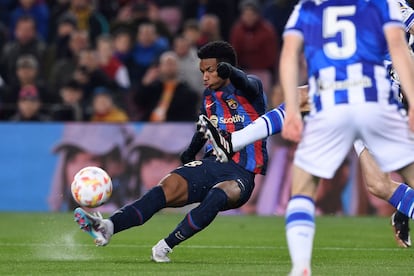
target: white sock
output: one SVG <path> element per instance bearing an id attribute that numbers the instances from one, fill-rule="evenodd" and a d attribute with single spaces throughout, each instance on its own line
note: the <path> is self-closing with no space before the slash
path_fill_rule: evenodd
<path id="1" fill-rule="evenodd" d="M 358 156 L 359 157 L 364 149 L 366 149 L 365 145 L 362 140 L 359 139 L 355 141 L 353 145 L 354 147 L 354 149 Z"/>
<path id="2" fill-rule="evenodd" d="M 233 132 L 231 135 L 231 140 L 234 152 L 239 151 L 248 145 L 253 143 L 258 140 L 268 137 L 268 130 L 267 125 L 265 121 L 262 117 L 260 117 L 244 128 L 238 131 Z"/>
<path id="3" fill-rule="evenodd" d="M 241 130 L 232 133 L 232 141 L 233 151 L 236 152 L 240 150 L 250 144 L 254 142 L 265 138 L 271 135 L 281 132 L 283 124 L 285 113 L 284 108 L 284 104 L 279 106 L 267 112 L 258 118 L 252 123 Z"/>
<path id="4" fill-rule="evenodd" d="M 104 219 L 103 221 L 108 227 L 108 231 L 112 237 L 114 230 L 114 225 L 112 221 L 113 220 L 108 219 Z"/>
<path id="5" fill-rule="evenodd" d="M 289 251 L 292 263 L 293 270 L 298 269 L 302 269 L 306 267 L 310 267 L 312 255 L 313 242 L 315 230 L 314 216 L 315 214 L 315 206 L 312 198 L 299 196 L 300 197 L 294 197 L 289 201 L 286 212 L 286 234 Z"/>

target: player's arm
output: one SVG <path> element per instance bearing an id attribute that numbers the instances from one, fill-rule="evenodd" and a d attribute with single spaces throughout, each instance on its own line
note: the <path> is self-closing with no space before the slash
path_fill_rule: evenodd
<path id="1" fill-rule="evenodd" d="M 256 79 L 247 77 L 246 73 L 230 64 L 225 62 L 220 62 L 217 67 L 217 73 L 220 78 L 224 79 L 229 78 L 234 87 L 244 92 L 248 98 L 254 98 L 261 94 L 262 86 L 260 82 Z"/>
<path id="2" fill-rule="evenodd" d="M 188 147 L 185 151 L 181 153 L 180 158 L 181 162 L 184 164 L 195 160 L 197 153 L 200 151 L 207 141 L 208 140 L 204 137 L 204 133 L 203 133 L 199 131 L 199 127 L 197 124 L 197 129 L 193 136 L 189 146 Z"/>
<path id="3" fill-rule="evenodd" d="M 404 96 L 407 100 L 409 107 L 408 116 L 409 114 L 409 125 L 411 130 L 414 131 L 414 93 L 407 93 L 404 91 L 414 91 L 414 79 L 411 77 L 414 76 L 414 62 L 412 57 L 406 44 L 405 38 L 405 34 L 402 28 L 398 26 L 392 25 L 385 27 L 384 31 L 392 61 L 395 69 L 400 79 L 402 88 L 403 88 Z"/>
<path id="4" fill-rule="evenodd" d="M 300 57 L 303 47 L 303 37 L 295 33 L 286 33 L 284 37 L 284 42 L 281 54 L 280 65 L 280 80 L 285 102 L 286 117 L 285 118 L 285 125 L 282 131 L 282 136 L 287 139 L 295 142 L 299 142 L 302 133 L 303 125 L 300 109 L 299 99 L 297 91 Z"/>

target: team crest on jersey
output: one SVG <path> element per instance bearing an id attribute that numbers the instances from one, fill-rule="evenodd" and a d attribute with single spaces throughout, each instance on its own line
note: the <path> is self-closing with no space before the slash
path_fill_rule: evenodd
<path id="1" fill-rule="evenodd" d="M 227 105 L 228 103 L 229 108 L 233 109 L 237 109 L 238 105 L 238 102 L 233 99 L 228 99 L 227 101 L 226 99 Z"/>

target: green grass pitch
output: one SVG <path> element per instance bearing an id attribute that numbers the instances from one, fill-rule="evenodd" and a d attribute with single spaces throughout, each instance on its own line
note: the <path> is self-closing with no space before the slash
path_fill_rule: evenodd
<path id="1" fill-rule="evenodd" d="M 157 214 L 144 226 L 130 229 L 115 236 L 107 247 L 96 247 L 89 235 L 80 231 L 69 213 L 0 213 L 0 275 L 216 275 L 288 275 L 290 263 L 285 237 L 283 217 L 231 216 L 221 215 L 206 229 L 175 248 L 171 256 L 172 262 L 167 264 L 157 264 L 150 261 L 151 247 L 170 232 L 181 219 L 183 215 L 171 214 Z M 313 256 L 313 275 L 413 275 L 414 249 L 403 249 L 396 246 L 388 218 L 368 217 L 318 217 Z"/>

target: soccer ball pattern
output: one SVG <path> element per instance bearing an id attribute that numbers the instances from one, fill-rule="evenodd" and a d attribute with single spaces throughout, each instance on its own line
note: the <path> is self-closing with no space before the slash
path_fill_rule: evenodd
<path id="1" fill-rule="evenodd" d="M 71 185 L 71 189 L 72 195 L 75 201 L 80 205 L 84 207 L 94 208 L 100 206 L 109 200 L 112 193 L 112 181 L 107 172 L 100 168 L 91 166 L 81 169 L 74 177 L 74 179 Z"/>

